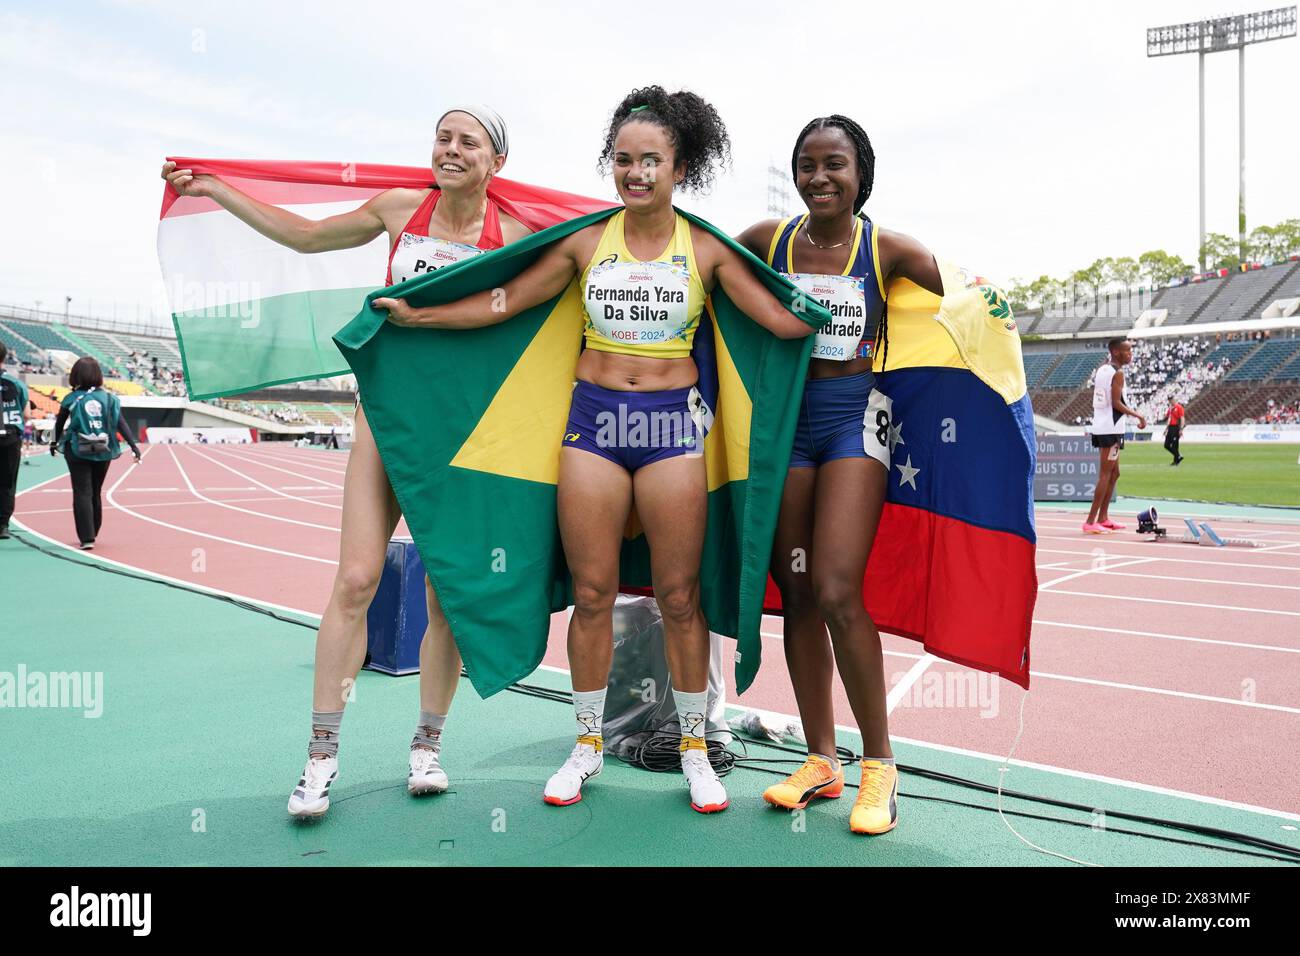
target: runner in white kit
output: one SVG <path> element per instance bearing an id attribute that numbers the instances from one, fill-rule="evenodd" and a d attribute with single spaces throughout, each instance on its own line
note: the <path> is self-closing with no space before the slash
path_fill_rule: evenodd
<path id="1" fill-rule="evenodd" d="M 1081 529 L 1088 534 L 1104 534 L 1123 529 L 1124 525 L 1109 519 L 1108 508 L 1120 472 L 1119 459 L 1126 427 L 1125 416 L 1137 417 L 1139 428 L 1146 428 L 1146 420 L 1140 413 L 1125 403 L 1123 392 L 1124 376 L 1122 368 L 1131 361 L 1132 343 L 1118 337 L 1108 342 L 1109 360 L 1096 371 L 1093 389 L 1093 420 L 1091 428 L 1092 444 L 1101 451 L 1098 478 L 1089 514 Z"/>

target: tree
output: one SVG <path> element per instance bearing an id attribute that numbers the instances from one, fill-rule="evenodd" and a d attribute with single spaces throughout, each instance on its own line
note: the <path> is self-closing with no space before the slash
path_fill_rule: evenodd
<path id="1" fill-rule="evenodd" d="M 1136 260 L 1126 256 L 1111 260 L 1111 272 L 1114 279 L 1124 285 L 1126 291 L 1138 282 L 1141 275 L 1141 270 Z"/>
<path id="2" fill-rule="evenodd" d="M 1138 265 L 1141 274 L 1147 277 L 1152 288 L 1160 288 L 1175 280 L 1191 274 L 1194 267 L 1179 257 L 1160 249 L 1142 253 L 1138 258 Z"/>
<path id="3" fill-rule="evenodd" d="M 1094 300 L 1098 297 L 1100 289 L 1105 283 L 1107 276 L 1107 260 L 1098 259 L 1086 268 L 1077 270 L 1071 274 L 1070 281 L 1075 287 L 1073 298 L 1077 300 L 1079 288 L 1085 290 Z"/>
<path id="4" fill-rule="evenodd" d="M 1007 295 L 1013 310 L 1019 312 L 1029 308 L 1032 298 L 1031 290 L 1021 279 L 1013 277 L 1007 290 Z"/>
<path id="5" fill-rule="evenodd" d="M 1047 275 L 1042 275 L 1027 286 L 1031 302 L 1036 302 L 1045 310 L 1049 309 L 1062 298 L 1063 290 L 1063 283 Z"/>
<path id="6" fill-rule="evenodd" d="M 1214 270 L 1227 269 L 1236 269 L 1240 262 L 1238 241 L 1220 233 L 1208 233 L 1201 249 L 1201 253 L 1209 268 Z"/>

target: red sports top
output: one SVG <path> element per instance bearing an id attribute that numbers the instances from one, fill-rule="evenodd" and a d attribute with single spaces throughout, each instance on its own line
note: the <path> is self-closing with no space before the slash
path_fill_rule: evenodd
<path id="1" fill-rule="evenodd" d="M 388 263 L 387 284 L 391 286 L 489 250 L 500 248 L 504 245 L 500 222 L 500 211 L 497 203 L 488 197 L 482 232 L 476 244 L 472 246 L 429 236 L 429 226 L 432 213 L 441 195 L 441 189 L 433 188 L 411 217 L 390 250 Z"/>
<path id="2" fill-rule="evenodd" d="M 1175 402 L 1170 409 L 1168 417 L 1168 424 L 1173 425 L 1180 425 L 1185 415 L 1185 411 L 1183 407 L 1180 403 Z"/>

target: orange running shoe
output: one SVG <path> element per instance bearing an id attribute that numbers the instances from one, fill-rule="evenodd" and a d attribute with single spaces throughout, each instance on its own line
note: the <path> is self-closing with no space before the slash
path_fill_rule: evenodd
<path id="1" fill-rule="evenodd" d="M 897 810 L 898 776 L 895 764 L 863 759 L 861 763 L 862 777 L 858 796 L 850 816 L 850 829 L 855 833 L 876 835 L 891 831 L 897 824 Z"/>
<path id="2" fill-rule="evenodd" d="M 803 809 L 815 798 L 838 798 L 842 794 L 845 782 L 843 768 L 835 769 L 829 761 L 819 755 L 809 755 L 804 764 L 793 774 L 785 780 L 766 789 L 763 794 L 764 800 L 770 804 L 791 810 Z"/>

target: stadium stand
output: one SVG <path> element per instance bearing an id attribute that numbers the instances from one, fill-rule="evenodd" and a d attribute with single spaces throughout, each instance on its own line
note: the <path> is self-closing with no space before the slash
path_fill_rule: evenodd
<path id="1" fill-rule="evenodd" d="M 1201 315 L 1202 321 L 1238 321 L 1259 318 L 1262 312 L 1276 297 L 1275 290 L 1283 286 L 1295 269 L 1260 268 L 1223 280 L 1227 284 L 1214 303 L 1214 308 Z"/>
<path id="2" fill-rule="evenodd" d="M 20 336 L 29 343 L 39 349 L 57 349 L 78 353 L 80 350 L 77 345 L 59 333 L 50 325 L 42 324 L 7 318 L 2 324 L 10 331 Z"/>
<path id="3" fill-rule="evenodd" d="M 1153 307 L 1166 310 L 1168 314 L 1163 324 L 1167 326 L 1185 325 L 1193 322 L 1231 280 L 1227 279 L 1209 279 L 1164 290 L 1153 302 Z"/>
<path id="4" fill-rule="evenodd" d="M 1059 353 L 1051 352 L 1040 352 L 1036 353 L 1024 353 L 1023 358 L 1027 386 L 1032 389 L 1038 386 L 1046 374 L 1059 358 Z"/>
<path id="5" fill-rule="evenodd" d="M 1300 381 L 1300 349 L 1297 349 L 1295 355 L 1288 361 L 1282 364 L 1273 377 L 1274 380 L 1283 382 L 1290 381 Z"/>
<path id="6" fill-rule="evenodd" d="M 1080 387 L 1087 381 L 1091 374 L 1101 363 L 1100 353 L 1095 351 L 1065 353 L 1044 380 L 1043 387 L 1049 389 L 1071 387 L 1075 388 Z"/>
<path id="7" fill-rule="evenodd" d="M 1256 350 L 1245 354 L 1229 372 L 1224 380 L 1230 382 L 1263 381 L 1284 365 L 1300 356 L 1300 341 L 1293 339 L 1268 339 L 1259 344 Z"/>

